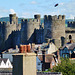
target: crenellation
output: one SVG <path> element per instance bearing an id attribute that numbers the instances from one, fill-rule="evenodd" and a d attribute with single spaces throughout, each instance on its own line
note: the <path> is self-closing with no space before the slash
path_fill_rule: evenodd
<path id="1" fill-rule="evenodd" d="M 10 25 L 10 22 L 8 20 L 7 25 Z"/>
<path id="2" fill-rule="evenodd" d="M 4 23 L 0 21 L 0 25 L 2 25 Z"/>
<path id="3" fill-rule="evenodd" d="M 57 20 L 57 15 L 54 16 L 55 20 Z"/>
<path id="4" fill-rule="evenodd" d="M 48 19 L 49 21 L 52 20 L 52 16 L 50 15 L 48 15 Z"/>
<path id="5" fill-rule="evenodd" d="M 24 19 L 21 19 L 21 23 L 24 22 Z"/>
<path id="6" fill-rule="evenodd" d="M 3 25 L 6 25 L 6 23 L 7 22 L 3 21 Z"/>
<path id="7" fill-rule="evenodd" d="M 58 20 L 57 16 L 52 16 L 52 22 L 54 20 Z"/>
<path id="8" fill-rule="evenodd" d="M 62 19 L 66 20 L 65 19 L 65 15 L 62 15 Z"/>
<path id="9" fill-rule="evenodd" d="M 44 15 L 44 20 L 47 21 L 48 20 L 48 16 L 46 15 Z"/>
<path id="10" fill-rule="evenodd" d="M 25 24 L 29 23 L 33 23 L 33 24 L 41 22 L 37 19 L 28 19 L 30 20 L 24 19 L 26 20 L 22 20 L 22 23 L 27 23 Z"/>
<path id="11" fill-rule="evenodd" d="M 55 15 L 50 17 L 52 18 L 50 19 L 55 20 L 65 20 L 65 15 L 57 15 L 59 16 Z"/>
<path id="12" fill-rule="evenodd" d="M 21 20 L 21 24 L 18 24 L 18 16 L 17 18 L 16 14 L 10 14 L 9 19 L 10 17 L 10 23 L 9 20 L 6 24 L 6 22 L 0 22 L 1 27 L 0 29 L 2 29 L 3 38 L 4 42 L 7 42 L 3 45 L 8 48 L 9 47 L 15 47 L 17 45 L 19 46 L 21 44 L 36 43 L 41 43 L 46 42 L 45 39 L 48 38 L 54 40 L 55 43 L 58 48 L 59 45 L 60 47 L 62 42 L 61 38 L 65 38 L 65 40 L 67 36 L 68 37 L 70 35 L 74 36 L 73 37 L 74 40 L 75 33 L 74 35 L 75 31 L 73 30 L 67 31 L 65 28 L 65 15 L 57 15 L 59 16 L 55 15 L 54 16 L 48 15 L 44 15 L 44 23 L 41 24 L 40 15 L 34 15 L 34 19 L 23 19 Z M 69 28 L 73 27 L 72 28 L 72 30 L 75 26 L 75 22 L 68 22 L 68 25 L 72 26 L 70 27 Z M 9 42 L 10 46 L 8 44 Z"/>
<path id="13" fill-rule="evenodd" d="M 62 15 L 58 15 L 58 19 L 61 20 L 62 20 Z"/>
<path id="14" fill-rule="evenodd" d="M 36 19 L 39 19 L 40 21 L 40 16 L 41 18 L 40 14 L 38 14 L 34 15 L 35 20 Z"/>
<path id="15" fill-rule="evenodd" d="M 29 19 L 28 22 L 33 22 L 33 20 L 31 19 Z"/>
<path id="16" fill-rule="evenodd" d="M 73 25 L 75 23 L 73 22 L 69 22 L 67 23 Z"/>

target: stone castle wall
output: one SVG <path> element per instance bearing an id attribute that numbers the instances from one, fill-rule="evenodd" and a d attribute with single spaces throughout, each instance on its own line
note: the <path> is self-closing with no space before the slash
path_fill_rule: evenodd
<path id="1" fill-rule="evenodd" d="M 68 26 L 65 30 L 65 16 L 63 15 L 56 16 L 55 14 L 55 16 L 47 15 L 49 16 L 45 15 L 44 18 L 44 24 L 41 24 L 40 17 L 40 15 L 34 15 L 34 19 L 28 19 L 30 20 L 25 19 L 24 21 L 22 18 L 21 24 L 18 24 L 18 16 L 17 18 L 16 14 L 10 14 L 9 17 L 10 18 L 10 22 L 0 22 L 0 49 L 4 50 L 13 47 L 11 48 L 15 48 L 17 44 L 19 46 L 21 44 L 36 43 L 38 44 L 41 43 L 45 42 L 46 37 L 47 38 L 53 41 L 56 46 L 59 47 L 64 45 L 64 43 L 66 43 L 70 40 L 69 37 L 71 35 L 73 40 L 74 40 L 75 43 L 75 37 L 74 39 L 75 35 L 75 31 L 74 26 L 75 26 L 75 22 L 68 22 Z"/>
<path id="2" fill-rule="evenodd" d="M 0 49 L 3 50 L 13 47 L 12 41 L 15 43 L 12 38 L 13 37 L 14 38 L 16 37 L 12 35 L 12 32 L 18 30 L 22 29 L 21 28 L 21 24 L 16 24 L 18 23 L 17 19 L 18 21 L 18 17 L 16 17 L 16 14 L 11 14 L 9 15 L 10 21 L 10 22 L 5 23 L 7 22 L 0 22 L 0 39 L 1 37 L 0 42 Z"/>
<path id="3" fill-rule="evenodd" d="M 35 42 L 35 34 L 34 30 L 37 29 L 39 29 L 40 21 L 41 20 L 37 17 L 34 18 L 36 19 L 31 20 L 33 19 L 26 20 L 22 20 L 21 27 L 21 43 L 24 44 L 31 43 Z"/>
<path id="4" fill-rule="evenodd" d="M 55 16 L 47 15 L 49 16 L 45 15 L 44 18 L 44 37 L 47 38 L 53 39 L 54 42 L 56 46 L 60 47 L 62 42 L 61 39 L 61 37 L 65 38 L 65 16 L 63 15 L 56 16 L 55 14 Z"/>

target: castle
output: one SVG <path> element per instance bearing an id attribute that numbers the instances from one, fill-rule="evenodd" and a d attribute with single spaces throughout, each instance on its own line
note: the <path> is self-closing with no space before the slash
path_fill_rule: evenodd
<path id="1" fill-rule="evenodd" d="M 57 47 L 60 47 L 64 45 L 64 43 L 66 43 L 70 40 L 68 39 L 73 39 L 71 40 L 75 41 L 75 27 L 74 29 L 75 25 L 75 22 L 68 22 L 68 27 L 65 27 L 65 16 L 63 15 L 58 15 L 60 16 L 54 15 L 56 16 L 46 15 L 44 17 L 44 23 L 41 24 L 40 17 L 40 15 L 34 15 L 34 19 L 22 19 L 21 24 L 18 24 L 18 16 L 17 18 L 16 14 L 11 14 L 9 15 L 10 21 L 11 22 L 0 22 L 0 50 L 3 50 L 11 48 L 15 48 L 17 44 L 19 47 L 21 43 L 22 44 L 34 43 L 39 44 L 45 42 L 46 38 L 50 39 Z"/>

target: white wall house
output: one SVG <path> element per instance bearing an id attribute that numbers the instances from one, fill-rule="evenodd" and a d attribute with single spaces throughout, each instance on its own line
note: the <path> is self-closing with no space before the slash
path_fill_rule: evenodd
<path id="1" fill-rule="evenodd" d="M 52 43 L 50 43 L 49 46 L 48 51 L 47 49 L 46 54 L 51 54 L 57 51 L 59 49 Z"/>
<path id="2" fill-rule="evenodd" d="M 13 67 L 9 59 L 5 58 L 0 58 L 0 68 L 13 68 Z"/>

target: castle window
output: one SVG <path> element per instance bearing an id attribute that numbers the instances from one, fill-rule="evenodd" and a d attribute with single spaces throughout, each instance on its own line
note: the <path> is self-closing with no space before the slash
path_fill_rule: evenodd
<path id="1" fill-rule="evenodd" d="M 69 39 L 72 39 L 72 37 L 73 36 L 69 35 Z"/>

